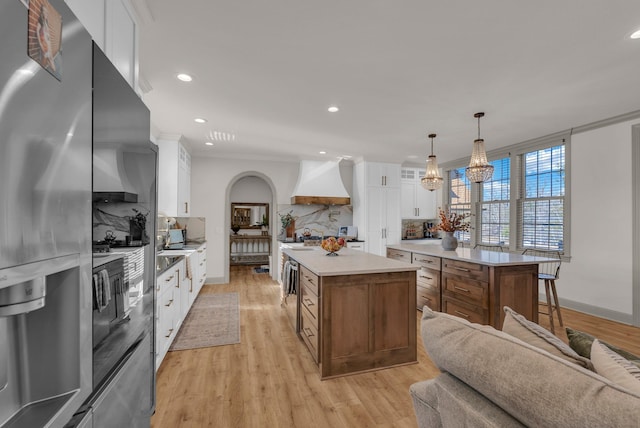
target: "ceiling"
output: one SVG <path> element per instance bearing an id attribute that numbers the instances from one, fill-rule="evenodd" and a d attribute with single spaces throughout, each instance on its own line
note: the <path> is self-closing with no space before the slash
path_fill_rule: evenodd
<path id="1" fill-rule="evenodd" d="M 350 157 L 421 165 L 429 151 L 428 133 L 436 133 L 435 152 L 440 163 L 469 156 L 479 129 L 474 113 L 484 111 L 480 132 L 489 150 L 540 137 L 640 109 L 640 39 L 630 39 L 629 35 L 640 28 L 640 0 L 437 1 L 327 0 L 212 1 L 208 0 L 131 0 L 140 17 L 139 67 L 144 99 L 150 109 L 154 134 L 181 134 L 195 156 L 289 160 Z M 187 84 L 176 79 L 176 73 L 191 73 L 195 79 Z M 209 147 L 204 144 L 217 134 L 229 136 Z M 208 119 L 204 125 L 193 122 L 196 116 Z M 329 114 L 328 106 L 337 105 L 341 111 Z"/>

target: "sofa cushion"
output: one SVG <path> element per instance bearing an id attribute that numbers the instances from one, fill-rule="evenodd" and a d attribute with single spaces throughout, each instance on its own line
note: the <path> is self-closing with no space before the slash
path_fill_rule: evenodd
<path id="1" fill-rule="evenodd" d="M 569 346 L 580 355 L 586 358 L 591 358 L 591 351 L 592 343 L 596 338 L 593 336 L 583 332 L 568 327 L 565 328 L 567 336 L 569 340 Z M 640 357 L 620 348 L 614 346 L 599 339 L 598 339 L 602 345 L 606 346 L 610 349 L 628 360 L 636 366 L 640 367 Z"/>
<path id="2" fill-rule="evenodd" d="M 623 387 L 640 395 L 640 368 L 631 363 L 620 355 L 613 351 L 596 339 L 593 341 L 591 353 L 592 361 L 597 373 L 605 377 L 618 385 Z"/>
<path id="3" fill-rule="evenodd" d="M 505 333 L 486 326 L 470 323 L 458 317 L 432 311 L 424 307 L 421 328 L 424 345 L 432 361 L 441 371 L 450 373 L 500 407 L 523 424 L 529 426 L 551 426 L 574 427 L 598 426 L 633 427 L 640 419 L 640 396 L 616 385 L 601 376 L 542 350 L 525 343 Z"/>
<path id="4" fill-rule="evenodd" d="M 453 376 L 448 373 L 442 373 L 436 378 L 415 383 L 410 386 L 410 392 L 412 397 L 419 428 L 434 428 L 463 426 L 467 427 L 498 428 L 522 427 L 524 426 L 499 407 Z"/>
<path id="5" fill-rule="evenodd" d="M 593 366 L 590 360 L 579 355 L 570 347 L 550 332 L 537 324 L 527 319 L 510 308 L 506 306 L 504 307 L 505 317 L 503 324 L 502 331 L 507 333 L 531 345 L 545 350 L 554 355 L 586 368 L 593 370 Z"/>

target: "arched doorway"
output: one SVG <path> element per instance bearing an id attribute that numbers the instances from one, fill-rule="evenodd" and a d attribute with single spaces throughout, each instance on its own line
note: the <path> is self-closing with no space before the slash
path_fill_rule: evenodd
<path id="1" fill-rule="evenodd" d="M 270 277 L 275 278 L 274 266 L 275 254 L 277 254 L 276 227 L 273 218 L 276 211 L 276 189 L 270 178 L 263 174 L 255 171 L 246 171 L 235 176 L 229 183 L 226 190 L 225 215 L 225 225 L 228 231 L 225 235 L 225 282 L 229 281 L 230 266 L 234 263 L 262 266 L 268 266 Z M 234 222 L 241 223 L 232 213 L 232 206 L 241 208 L 235 213 L 246 215 L 243 219 L 244 222 L 237 231 L 238 235 L 234 235 L 231 227 Z M 257 224 L 263 221 L 261 208 L 266 209 L 268 225 L 264 231 Z M 268 249 L 265 244 L 268 240 Z"/>

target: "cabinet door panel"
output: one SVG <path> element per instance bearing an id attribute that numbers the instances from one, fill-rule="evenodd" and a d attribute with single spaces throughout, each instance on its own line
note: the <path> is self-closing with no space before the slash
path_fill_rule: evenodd
<path id="1" fill-rule="evenodd" d="M 401 185 L 401 198 L 402 208 L 401 215 L 403 219 L 412 219 L 417 217 L 415 196 L 416 194 L 416 186 L 415 182 L 409 182 L 403 181 Z"/>
<path id="2" fill-rule="evenodd" d="M 330 346 L 329 360 L 352 355 L 365 354 L 369 351 L 369 336 L 370 328 L 368 284 L 357 284 L 347 286 L 331 287 L 326 295 L 322 295 L 328 297 L 323 300 L 323 309 L 327 314 L 323 315 L 324 341 L 325 346 Z M 346 330 L 344 326 L 350 326 Z"/>
<path id="3" fill-rule="evenodd" d="M 401 281 L 382 284 L 372 287 L 373 297 L 373 308 L 375 315 L 373 322 L 374 334 L 373 347 L 373 351 L 377 351 L 404 348 L 410 346 L 410 339 L 408 336 L 410 329 L 408 328 L 409 322 L 415 322 L 415 313 L 407 310 L 410 306 L 409 299 L 413 293 L 410 284 Z"/>

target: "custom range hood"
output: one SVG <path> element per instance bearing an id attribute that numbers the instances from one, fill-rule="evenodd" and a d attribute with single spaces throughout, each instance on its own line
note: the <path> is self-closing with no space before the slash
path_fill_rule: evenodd
<path id="1" fill-rule="evenodd" d="M 127 177 L 125 168 L 124 151 L 120 148 L 94 148 L 93 155 L 93 200 L 103 202 L 138 202 L 138 195 Z"/>
<path id="2" fill-rule="evenodd" d="M 319 161 L 303 160 L 300 164 L 298 179 L 291 198 L 291 204 L 347 205 L 350 205 L 350 198 L 348 193 L 345 188 L 340 175 L 339 162 L 335 161 Z"/>

